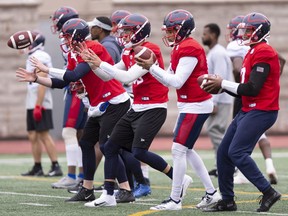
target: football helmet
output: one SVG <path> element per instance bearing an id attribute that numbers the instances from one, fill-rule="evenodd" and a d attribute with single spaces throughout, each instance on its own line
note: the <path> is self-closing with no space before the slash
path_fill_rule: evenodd
<path id="1" fill-rule="evenodd" d="M 52 20 L 53 24 L 51 27 L 51 30 L 53 34 L 56 34 L 58 32 L 60 32 L 62 27 L 67 20 L 74 18 L 79 18 L 79 14 L 78 13 L 74 8 L 70 7 L 63 6 L 63 7 L 58 8 L 54 13 L 54 14 L 50 16 L 51 20 Z"/>
<path id="2" fill-rule="evenodd" d="M 239 33 L 238 33 L 241 40 L 241 45 L 250 45 L 258 43 L 264 40 L 268 37 L 270 36 L 270 30 L 271 24 L 267 17 L 263 14 L 254 12 L 247 15 L 243 18 L 242 22 L 238 25 L 237 29 L 238 29 Z"/>
<path id="3" fill-rule="evenodd" d="M 126 16 L 132 14 L 128 11 L 124 10 L 117 10 L 111 15 L 111 19 L 110 17 L 112 23 L 118 24 L 122 19 L 126 17 Z"/>
<path id="4" fill-rule="evenodd" d="M 37 34 L 37 35 L 34 41 L 28 48 L 28 53 L 30 54 L 34 52 L 39 49 L 42 49 L 43 51 L 45 43 L 45 39 L 44 34 L 43 36 L 40 32 L 36 31 L 34 31 L 32 32 Z"/>
<path id="5" fill-rule="evenodd" d="M 117 26 L 120 21 L 127 16 L 131 14 L 129 11 L 123 10 L 115 10 L 117 11 L 113 12 L 110 18 L 110 19 L 112 23 L 113 29 L 112 27 L 112 32 L 116 32 L 117 30 Z"/>
<path id="6" fill-rule="evenodd" d="M 86 40 L 86 39 L 90 37 L 90 31 L 87 22 L 82 19 L 78 18 L 74 18 L 67 21 L 66 21 L 62 27 L 62 31 L 59 37 L 62 38 L 62 42 L 61 47 L 62 51 L 66 53 L 70 51 L 73 49 L 73 45 L 77 44 L 78 42 L 82 42 Z M 67 47 L 68 49 L 65 48 Z"/>
<path id="7" fill-rule="evenodd" d="M 195 28 L 195 24 L 194 19 L 191 13 L 185 10 L 179 9 L 173 11 L 166 15 L 163 22 L 162 31 L 166 31 L 162 39 L 165 45 L 168 46 L 172 46 L 176 45 L 189 36 L 191 33 Z M 167 31 L 172 31 L 175 33 L 173 34 L 167 34 Z"/>
<path id="8" fill-rule="evenodd" d="M 150 36 L 151 29 L 151 25 L 148 19 L 144 16 L 140 14 L 130 14 L 124 18 L 120 21 L 117 27 L 117 37 L 119 37 L 124 46 L 127 48 L 138 45 L 139 43 L 143 42 L 146 38 Z"/>
<path id="9" fill-rule="evenodd" d="M 233 41 L 239 38 L 238 34 L 238 30 L 237 28 L 238 26 L 242 21 L 244 17 L 244 15 L 241 15 L 237 16 L 231 19 L 229 23 L 227 25 L 227 30 L 228 30 L 225 36 L 227 42 Z"/>

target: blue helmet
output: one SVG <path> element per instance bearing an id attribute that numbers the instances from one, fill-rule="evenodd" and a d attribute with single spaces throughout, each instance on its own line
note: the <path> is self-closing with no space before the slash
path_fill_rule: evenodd
<path id="1" fill-rule="evenodd" d="M 39 32 L 35 30 L 31 33 L 36 34 L 36 37 L 32 44 L 28 47 L 29 53 L 30 54 L 34 52 L 39 49 L 44 49 L 45 42 L 45 38 L 44 35 Z"/>
<path id="2" fill-rule="evenodd" d="M 117 30 L 119 38 L 130 37 L 124 42 L 124 46 L 128 47 L 137 45 L 138 44 L 145 40 L 146 38 L 150 36 L 151 29 L 151 25 L 148 19 L 144 16 L 140 14 L 130 14 L 121 20 L 118 25 Z M 127 35 L 125 34 L 125 30 L 129 30 L 131 34 Z"/>
<path id="3" fill-rule="evenodd" d="M 67 20 L 74 18 L 79 18 L 79 15 L 77 11 L 73 8 L 71 7 L 63 6 L 59 8 L 58 8 L 51 17 L 50 17 L 53 23 L 53 24 L 51 27 L 52 34 L 53 33 L 60 32 L 62 28 L 62 27 Z"/>
<path id="4" fill-rule="evenodd" d="M 253 12 L 245 16 L 242 21 L 238 26 L 239 32 L 239 34 L 242 40 L 242 44 L 245 45 L 249 45 L 258 43 L 264 40 L 268 37 L 270 36 L 270 30 L 271 24 L 270 22 L 266 16 L 260 13 Z"/>
<path id="5" fill-rule="evenodd" d="M 229 31 L 229 33 L 227 34 L 228 38 L 227 36 L 227 41 L 232 40 L 232 41 L 237 39 L 238 37 L 238 30 L 237 28 L 238 26 L 242 21 L 244 17 L 244 15 L 241 15 L 237 16 L 231 19 L 229 23 L 227 24 L 227 28 Z"/>
<path id="6" fill-rule="evenodd" d="M 175 30 L 176 32 L 174 36 L 174 41 L 169 40 L 169 37 L 165 36 L 162 38 L 165 45 L 169 46 L 173 46 L 179 43 L 183 40 L 188 37 L 195 28 L 195 24 L 194 19 L 191 13 L 185 10 L 179 9 L 173 11 L 166 15 L 164 19 L 162 29 L 163 31 L 170 30 Z"/>

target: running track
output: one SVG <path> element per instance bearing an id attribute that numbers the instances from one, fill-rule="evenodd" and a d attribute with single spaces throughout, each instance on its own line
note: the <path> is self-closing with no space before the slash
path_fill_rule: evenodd
<path id="1" fill-rule="evenodd" d="M 29 154 L 31 153 L 31 149 L 30 144 L 28 140 L 0 140 L 0 154 Z M 172 141 L 172 137 L 157 137 L 153 142 L 150 149 L 153 150 L 169 150 L 171 149 Z M 269 139 L 271 143 L 272 148 L 288 148 L 288 136 L 269 136 Z M 212 151 L 212 145 L 208 136 L 201 136 L 198 140 L 195 146 L 195 149 L 207 150 L 211 149 Z M 65 146 L 63 141 L 62 140 L 58 140 L 56 141 L 55 141 L 58 152 L 59 153 L 64 153 L 65 151 Z M 43 147 L 44 153 L 45 151 Z"/>

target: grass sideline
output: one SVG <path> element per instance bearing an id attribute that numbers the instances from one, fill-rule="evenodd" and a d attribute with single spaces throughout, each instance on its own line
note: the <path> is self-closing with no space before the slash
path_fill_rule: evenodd
<path id="1" fill-rule="evenodd" d="M 150 178 L 152 186 L 152 195 L 136 200 L 136 202 L 127 204 L 119 204 L 114 208 L 90 208 L 84 207 L 83 203 L 65 203 L 64 201 L 73 195 L 62 189 L 51 189 L 50 184 L 58 180 L 60 178 L 34 177 L 23 177 L 19 174 L 29 169 L 32 163 L 31 155 L 1 155 L 0 160 L 0 216 L 22 216 L 27 215 L 36 216 L 41 215 L 50 216 L 59 215 L 63 216 L 96 215 L 127 215 L 134 216 L 151 215 L 156 216 L 163 215 L 207 215 L 216 213 L 206 213 L 194 207 L 198 203 L 205 192 L 202 183 L 189 166 L 187 174 L 193 177 L 194 182 L 190 186 L 183 202 L 183 210 L 179 211 L 155 211 L 149 210 L 150 207 L 158 204 L 169 196 L 171 187 L 171 181 L 164 175 L 150 168 Z M 274 205 L 268 213 L 261 213 L 261 215 L 288 215 L 288 178 L 287 165 L 288 149 L 273 149 L 273 158 L 279 179 L 279 183 L 275 187 L 278 191 L 282 193 L 282 199 Z M 252 184 L 235 185 L 236 201 L 239 210 L 232 213 L 238 215 L 253 215 L 257 214 L 255 211 L 259 206 L 257 198 L 261 195 Z M 214 163 L 214 155 L 212 151 L 199 150 L 198 152 L 204 160 L 208 170 L 212 168 Z M 263 173 L 265 173 L 265 163 L 259 149 L 256 149 L 252 156 L 256 161 Z M 95 175 L 95 185 L 99 185 L 103 180 L 103 161 Z M 172 165 L 171 154 L 169 151 L 156 152 L 160 154 Z M 50 165 L 49 160 L 44 154 L 43 163 L 44 171 L 48 171 Z M 64 171 L 66 172 L 65 161 L 65 155 L 61 154 L 59 160 Z M 231 212 L 221 212 L 216 215 L 232 215 Z M 217 188 L 218 184 L 216 178 L 212 178 L 213 183 Z M 97 199 L 101 193 L 95 193 Z"/>

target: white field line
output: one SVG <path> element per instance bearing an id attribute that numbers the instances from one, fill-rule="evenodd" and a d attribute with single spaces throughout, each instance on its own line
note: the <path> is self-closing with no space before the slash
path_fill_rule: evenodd
<path id="1" fill-rule="evenodd" d="M 23 205 L 36 206 L 44 207 L 53 206 L 48 204 L 47 204 L 33 203 L 20 203 L 18 204 Z"/>
<path id="2" fill-rule="evenodd" d="M 1 165 L 6 164 L 13 165 L 13 164 L 17 165 L 25 163 L 29 163 L 29 164 L 33 162 L 33 160 L 34 159 L 25 157 L 26 158 L 21 158 L 21 156 L 20 156 L 16 158 L 6 158 L 0 159 L 0 163 Z M 214 161 L 215 157 L 214 152 L 212 152 L 212 151 L 208 153 L 206 152 L 204 153 L 200 151 L 199 154 L 203 160 L 208 159 L 213 159 Z M 287 158 L 288 156 L 288 149 L 287 152 L 273 152 L 273 158 Z M 257 153 L 252 153 L 252 157 L 255 158 L 263 158 L 263 156 L 261 152 L 255 152 Z M 161 155 L 165 160 L 172 160 L 172 155 L 170 154 L 165 154 Z M 42 162 L 50 163 L 50 159 L 47 157 L 43 157 Z M 66 157 L 59 157 L 58 161 L 61 162 L 66 162 Z"/>
<path id="3" fill-rule="evenodd" d="M 68 197 L 54 196 L 47 195 L 37 194 L 25 193 L 9 192 L 0 191 L 0 194 L 7 195 L 15 195 L 24 196 L 39 197 L 49 198 L 64 199 L 68 199 L 72 197 Z"/>

